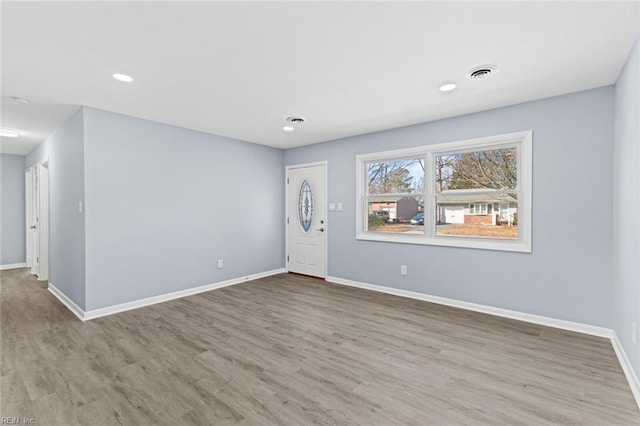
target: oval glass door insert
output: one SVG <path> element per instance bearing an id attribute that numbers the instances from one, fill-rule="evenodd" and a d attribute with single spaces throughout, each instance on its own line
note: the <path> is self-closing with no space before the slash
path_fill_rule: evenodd
<path id="1" fill-rule="evenodd" d="M 309 233 L 311 227 L 313 216 L 313 202 L 312 191 L 310 185 L 306 179 L 302 183 L 300 188 L 298 205 L 299 221 L 301 227 L 304 233 Z"/>

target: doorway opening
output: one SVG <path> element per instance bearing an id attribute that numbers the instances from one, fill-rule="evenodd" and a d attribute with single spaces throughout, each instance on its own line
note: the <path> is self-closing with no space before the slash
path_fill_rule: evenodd
<path id="1" fill-rule="evenodd" d="M 49 211 L 50 207 L 49 192 L 49 160 L 29 167 L 25 172 L 25 179 L 26 251 L 26 265 L 37 278 L 42 281 L 48 281 L 49 277 Z"/>

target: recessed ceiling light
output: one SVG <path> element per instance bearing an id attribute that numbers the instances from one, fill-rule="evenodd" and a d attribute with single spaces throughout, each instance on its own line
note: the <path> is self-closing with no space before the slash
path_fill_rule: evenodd
<path id="1" fill-rule="evenodd" d="M 294 127 L 292 126 L 290 126 L 286 125 L 288 126 L 283 126 L 282 130 L 289 132 L 294 131 Z"/>
<path id="2" fill-rule="evenodd" d="M 27 99 L 18 97 L 12 97 L 13 102 L 20 104 L 27 105 L 31 103 L 31 101 Z"/>
<path id="3" fill-rule="evenodd" d="M 131 82 L 133 81 L 133 77 L 130 76 L 125 74 L 117 73 L 115 73 L 111 76 L 115 79 L 119 81 L 126 82 Z"/>
<path id="4" fill-rule="evenodd" d="M 440 86 L 439 90 L 443 92 L 446 92 L 454 90 L 457 86 L 455 83 L 447 83 Z"/>
<path id="5" fill-rule="evenodd" d="M 20 135 L 20 131 L 16 129 L 2 128 L 0 128 L 0 136 L 5 137 L 19 137 Z"/>
<path id="6" fill-rule="evenodd" d="M 302 117 L 296 116 L 291 116 L 286 118 L 286 121 L 293 123 L 302 123 L 306 120 Z"/>

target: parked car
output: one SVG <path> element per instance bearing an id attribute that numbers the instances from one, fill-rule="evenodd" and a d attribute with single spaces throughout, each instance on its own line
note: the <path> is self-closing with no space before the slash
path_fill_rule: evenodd
<path id="1" fill-rule="evenodd" d="M 373 212 L 374 215 L 378 217 L 384 222 L 388 222 L 390 218 L 389 212 L 382 210 L 377 211 Z"/>
<path id="2" fill-rule="evenodd" d="M 424 225 L 424 213 L 422 212 L 418 213 L 410 220 L 410 222 L 413 225 Z"/>

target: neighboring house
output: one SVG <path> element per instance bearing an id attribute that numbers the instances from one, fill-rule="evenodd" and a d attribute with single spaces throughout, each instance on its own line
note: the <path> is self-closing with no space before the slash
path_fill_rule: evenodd
<path id="1" fill-rule="evenodd" d="M 491 194 L 492 190 L 480 189 L 474 189 L 468 190 L 445 190 L 438 194 L 438 200 L 437 219 L 439 224 L 478 224 L 497 225 L 502 224 L 509 225 L 513 225 L 517 223 L 517 200 L 514 195 L 501 193 Z"/>
<path id="2" fill-rule="evenodd" d="M 421 204 L 415 197 L 408 197 L 401 195 L 396 196 L 389 196 L 369 203 L 369 214 L 378 211 L 387 211 L 389 214 L 389 221 L 408 222 L 416 214 L 421 211 Z"/>

